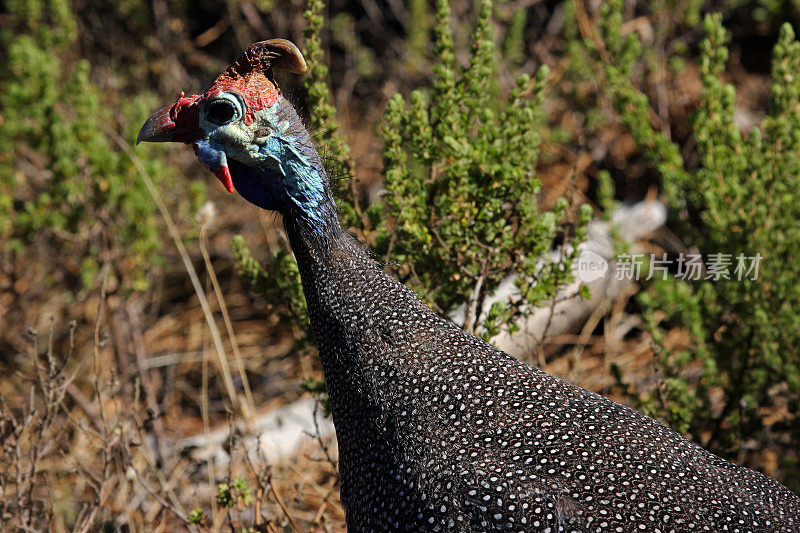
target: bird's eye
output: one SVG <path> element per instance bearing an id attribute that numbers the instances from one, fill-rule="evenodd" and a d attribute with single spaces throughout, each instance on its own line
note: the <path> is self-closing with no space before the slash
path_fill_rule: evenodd
<path id="1" fill-rule="evenodd" d="M 210 121 L 220 125 L 230 122 L 237 115 L 237 110 L 233 103 L 228 100 L 220 99 L 222 100 L 216 100 L 208 104 L 205 109 L 205 115 Z"/>

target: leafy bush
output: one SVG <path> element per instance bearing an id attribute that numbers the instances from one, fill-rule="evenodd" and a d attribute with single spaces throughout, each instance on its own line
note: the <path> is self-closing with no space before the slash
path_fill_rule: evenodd
<path id="1" fill-rule="evenodd" d="M 640 150 L 661 173 L 666 200 L 681 218 L 675 221 L 688 247 L 698 249 L 706 260 L 703 280 L 684 281 L 675 277 L 657 281 L 640 299 L 657 351 L 656 363 L 664 380 L 656 394 L 633 394 L 643 408 L 717 453 L 732 457 L 769 440 L 787 451 L 782 460 L 787 474 L 797 471 L 800 433 L 800 274 L 795 266 L 800 259 L 800 204 L 796 201 L 800 185 L 800 48 L 788 23 L 782 27 L 772 58 L 771 110 L 761 127 L 743 133 L 735 121 L 736 101 L 734 88 L 722 81 L 727 57 L 727 34 L 718 15 L 706 15 L 704 22 L 706 37 L 701 44 L 700 72 L 703 86 L 701 105 L 691 123 L 700 158 L 698 168 L 688 169 L 678 146 L 651 127 L 648 97 L 635 89 L 628 76 L 641 43 L 631 34 L 623 41 L 620 35 L 621 7 L 619 1 L 604 8 L 604 44 L 615 61 L 604 65 L 608 91 Z M 663 313 L 667 324 L 683 325 L 692 335 L 692 347 L 686 350 L 670 350 L 665 344 L 658 314 Z M 712 276 L 714 257 L 730 267 L 728 276 Z M 743 259 L 751 269 L 756 261 L 759 269 L 743 275 L 735 269 Z"/>
<path id="2" fill-rule="evenodd" d="M 35 240 L 49 238 L 57 241 L 63 255 L 75 258 L 80 264 L 80 282 L 90 286 L 104 259 L 114 259 L 115 273 L 128 288 L 143 289 L 147 287 L 146 272 L 156 264 L 160 242 L 154 204 L 127 155 L 120 151 L 109 135 L 114 120 L 137 127 L 156 100 L 144 96 L 110 107 L 90 80 L 90 65 L 84 60 L 70 64 L 68 56 L 76 37 L 75 22 L 67 1 L 51 0 L 43 3 L 9 2 L 9 10 L 14 24 L 4 29 L 0 40 L 6 52 L 0 65 L 0 107 L 4 110 L 0 127 L 0 236 L 4 243 L 3 252 L 22 253 Z M 148 172 L 168 182 L 166 173 L 157 158 L 144 157 Z M 110 257 L 110 249 L 124 250 L 124 257 Z M 129 142 L 136 137 L 132 129 L 125 134 Z"/>
<path id="3" fill-rule="evenodd" d="M 437 15 L 434 75 L 432 90 L 415 90 L 407 106 L 401 95 L 395 95 L 388 103 L 383 122 L 385 186 L 388 192 L 369 210 L 370 217 L 377 228 L 376 251 L 388 261 L 404 264 L 404 276 L 419 294 L 445 314 L 466 301 L 471 309 L 481 309 L 483 300 L 507 275 L 517 272 L 522 300 L 509 307 L 499 303 L 479 329 L 491 337 L 514 316 L 553 297 L 557 288 L 570 280 L 571 251 L 552 261 L 543 261 L 568 215 L 569 203 L 561 198 L 549 212 L 538 209 L 540 186 L 535 170 L 544 122 L 542 105 L 549 68 L 542 66 L 533 80 L 521 75 L 509 97 L 503 98 L 495 84 L 495 54 L 491 28 L 492 2 L 487 0 L 481 2 L 468 66 L 456 66 L 448 2 L 439 2 Z M 585 205 L 576 231 L 580 239 L 592 212 Z M 477 330 L 480 317 L 468 312 L 464 326 L 469 330 Z"/>

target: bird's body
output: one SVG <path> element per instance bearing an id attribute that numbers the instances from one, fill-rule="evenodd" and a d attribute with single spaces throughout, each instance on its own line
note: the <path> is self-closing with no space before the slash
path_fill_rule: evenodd
<path id="1" fill-rule="evenodd" d="M 389 276 L 348 236 L 344 234 L 325 254 L 307 247 L 297 235 L 291 239 L 300 267 L 314 332 L 323 362 L 339 444 L 343 499 L 350 531 L 625 531 L 662 532 L 705 531 L 800 531 L 798 498 L 772 479 L 714 456 L 651 418 L 533 368 L 464 331 L 431 311 L 413 292 Z"/>
<path id="2" fill-rule="evenodd" d="M 281 212 L 299 265 L 314 334 L 320 351 L 339 443 L 343 499 L 349 531 L 683 532 L 687 531 L 800 532 L 800 498 L 772 479 L 712 455 L 651 418 L 540 371 L 500 351 L 435 314 L 413 292 L 385 273 L 360 244 L 340 228 L 325 171 L 313 144 L 290 104 L 279 95 L 272 101 L 276 111 L 256 117 L 266 123 L 239 127 L 229 150 L 224 136 L 205 127 L 190 135 L 188 126 L 161 126 L 195 104 L 201 117 L 221 94 L 214 85 L 208 92 L 156 113 L 143 129 L 143 139 L 162 140 L 168 128 L 183 127 L 180 140 L 200 145 L 207 166 L 251 202 Z M 242 132 L 253 131 L 252 154 L 241 158 Z"/>

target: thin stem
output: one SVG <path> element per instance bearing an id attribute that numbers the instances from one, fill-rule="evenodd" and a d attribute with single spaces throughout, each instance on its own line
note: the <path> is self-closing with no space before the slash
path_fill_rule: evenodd
<path id="1" fill-rule="evenodd" d="M 210 258 L 207 245 L 207 234 L 208 224 L 204 223 L 201 227 L 199 242 L 200 247 L 208 274 L 210 279 L 219 305 L 234 354 L 237 366 L 243 385 L 249 409 L 249 417 L 255 416 L 255 405 L 246 371 L 243 362 L 239 347 L 222 291 L 214 268 Z"/>
<path id="2" fill-rule="evenodd" d="M 234 406 L 238 403 L 229 366 L 219 330 L 215 321 L 206 296 L 194 267 L 175 224 L 167 208 L 142 163 L 124 139 L 108 125 L 100 122 L 101 126 L 115 143 L 128 155 L 156 204 L 162 216 L 184 264 L 198 298 L 211 334 L 217 352 L 223 379 L 228 396 Z"/>

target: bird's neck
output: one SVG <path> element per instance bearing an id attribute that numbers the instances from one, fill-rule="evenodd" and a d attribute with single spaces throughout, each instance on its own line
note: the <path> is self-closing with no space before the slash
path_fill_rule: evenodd
<path id="1" fill-rule="evenodd" d="M 355 240 L 344 232 L 325 232 L 322 239 L 309 232 L 294 219 L 284 219 L 292 248 L 298 264 L 314 337 L 319 350 L 329 387 L 340 390 L 350 388 L 339 378 L 349 374 L 352 378 L 363 365 L 357 356 L 357 339 L 360 335 L 359 330 L 369 327 L 368 310 L 357 299 L 364 289 L 358 285 L 369 283 L 368 278 L 375 277 L 380 269 Z"/>
<path id="2" fill-rule="evenodd" d="M 386 275 L 361 244 L 340 227 L 337 220 L 336 227 L 326 226 L 322 232 L 310 232 L 305 221 L 295 217 L 284 217 L 284 221 L 291 246 L 297 261 L 308 306 L 312 316 L 312 322 L 317 318 L 330 318 L 338 320 L 338 311 L 358 305 L 352 301 L 360 282 L 368 283 L 366 278 Z M 313 312 L 318 309 L 324 309 L 325 313 L 315 317 Z M 334 309 L 334 304 L 343 304 Z"/>
<path id="3" fill-rule="evenodd" d="M 392 316 L 429 316 L 438 319 L 412 291 L 384 272 L 380 264 L 373 260 L 363 245 L 341 228 L 328 183 L 324 176 L 326 193 L 322 210 L 312 217 L 291 205 L 283 214 L 288 236 L 299 267 L 313 332 L 320 354 L 335 415 L 337 402 L 356 400 L 363 403 L 374 403 L 379 396 L 385 398 L 388 394 L 369 388 L 388 367 L 407 365 L 403 355 L 389 347 L 401 338 L 411 334 L 409 327 L 397 327 L 397 321 L 386 320 Z M 312 170 L 324 171 L 315 151 L 308 151 Z M 340 417 L 338 424 L 341 430 L 343 421 Z M 288 170 L 292 165 L 283 165 Z"/>
<path id="4" fill-rule="evenodd" d="M 381 372 L 383 366 L 403 363 L 391 359 L 400 355 L 381 347 L 391 344 L 409 332 L 396 330 L 386 318 L 412 309 L 417 315 L 433 313 L 415 295 L 412 291 L 387 274 L 358 241 L 342 230 L 321 243 L 296 226 L 293 221 L 287 220 L 286 225 L 292 247 L 298 263 L 315 341 L 319 349 L 332 401 L 357 395 L 367 401 L 370 392 L 366 384 L 375 381 L 374 376 Z"/>
<path id="5" fill-rule="evenodd" d="M 303 235 L 318 245 L 333 245 L 341 238 L 343 230 L 340 225 L 336 205 L 330 187 L 327 172 L 314 146 L 304 129 L 305 143 L 301 143 L 296 140 L 285 144 L 285 153 L 281 160 L 279 177 L 283 193 L 278 209 L 286 220 L 295 227 L 299 235 Z"/>
<path id="6" fill-rule="evenodd" d="M 248 201 L 264 209 L 280 212 L 286 221 L 301 233 L 320 242 L 337 239 L 341 232 L 334 200 L 327 171 L 311 136 L 293 107 L 281 96 L 270 109 L 261 127 L 271 132 L 256 144 L 256 149 L 248 152 L 246 160 L 238 161 L 232 156 L 227 158 L 235 189 Z"/>

